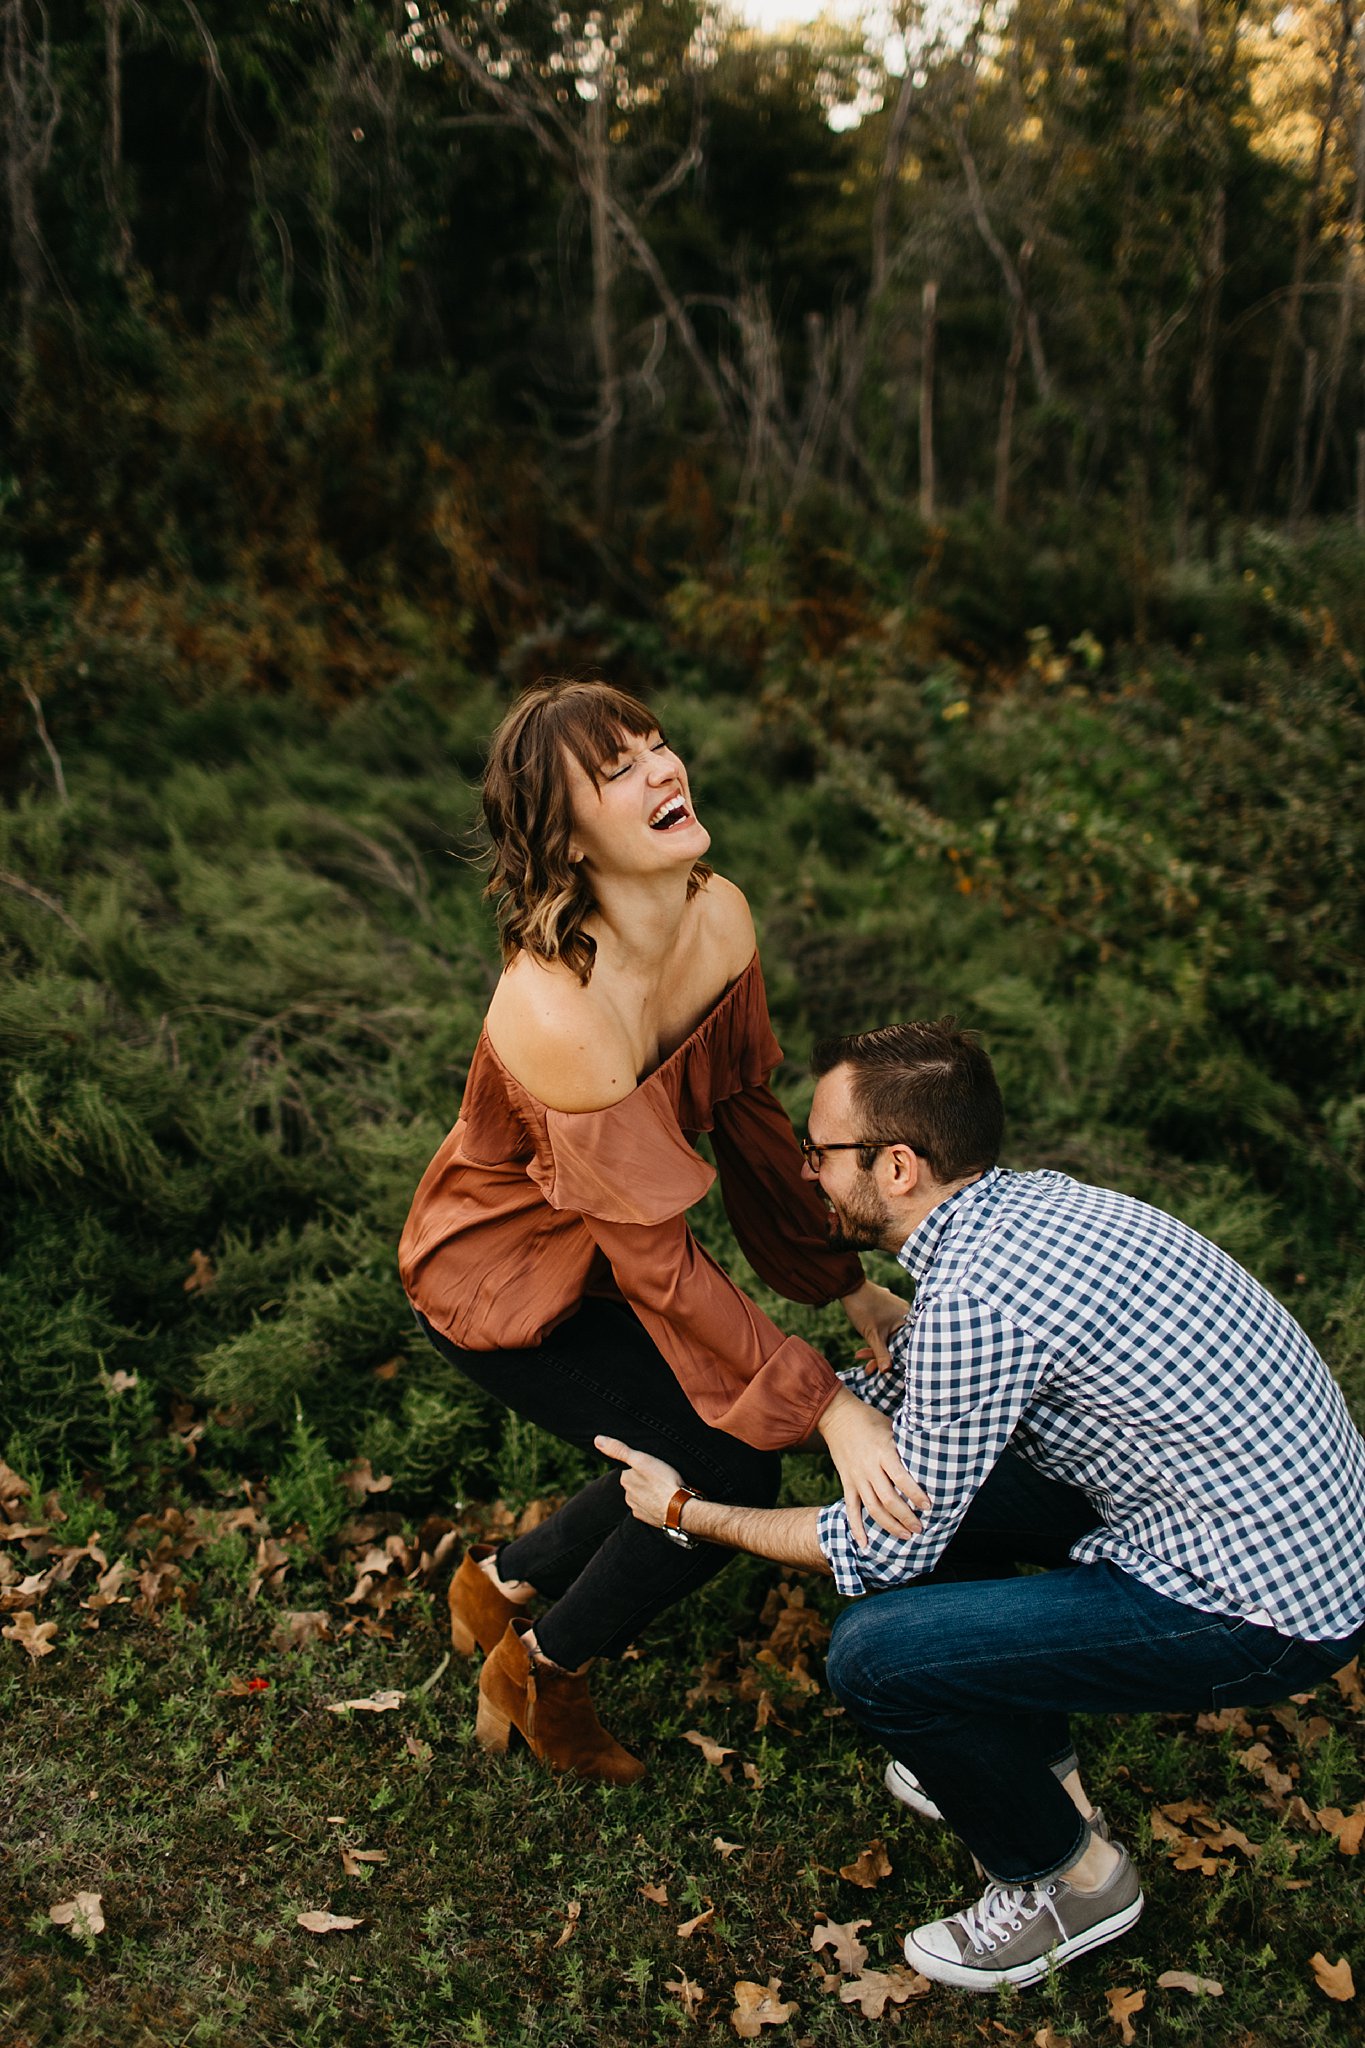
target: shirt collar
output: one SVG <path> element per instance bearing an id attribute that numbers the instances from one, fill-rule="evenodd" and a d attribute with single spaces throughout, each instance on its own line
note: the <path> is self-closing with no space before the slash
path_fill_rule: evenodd
<path id="1" fill-rule="evenodd" d="M 950 1227 L 988 1191 L 993 1190 L 1002 1179 L 1001 1168 L 993 1167 L 980 1177 L 937 1204 L 912 1232 L 897 1254 L 898 1262 L 915 1279 L 920 1279 L 932 1264 Z"/>

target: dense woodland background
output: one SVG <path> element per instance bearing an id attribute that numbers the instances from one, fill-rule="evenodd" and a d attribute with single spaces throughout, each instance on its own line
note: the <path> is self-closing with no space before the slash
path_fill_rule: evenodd
<path id="1" fill-rule="evenodd" d="M 411 0 L 0 0 L 0 1600 L 7 1609 L 0 1706 L 17 1715 L 1 1872 L 32 1919 L 0 2021 L 21 2042 L 552 2041 L 561 2008 L 605 2042 L 672 2039 L 686 2018 L 667 1970 L 697 1971 L 717 2020 L 732 1976 L 789 1972 L 792 1915 L 870 1910 L 830 1875 L 880 1827 L 876 1773 L 795 1673 L 743 1662 L 777 1594 L 741 1564 L 608 1686 L 622 1720 L 648 1729 L 662 1804 L 615 1809 L 485 1764 L 471 1745 L 468 1674 L 432 1695 L 391 1755 L 343 1748 L 319 1701 L 429 1674 L 440 1651 L 440 1537 L 489 1529 L 583 1476 L 579 1458 L 493 1411 L 415 1338 L 393 1257 L 412 1186 L 451 1121 L 497 962 L 472 832 L 482 745 L 518 686 L 544 673 L 600 673 L 650 697 L 686 758 L 719 865 L 751 893 L 796 1118 L 816 1034 L 951 1009 L 984 1032 L 1007 1090 L 1010 1163 L 1055 1165 L 1162 1203 L 1217 1238 L 1289 1303 L 1365 1407 L 1365 897 L 1365 17 L 1353 1 L 1038 0 L 765 39 L 692 0 L 585 9 L 511 0 L 468 13 Z M 1134 1787 L 1219 1800 L 1266 1860 L 1160 1882 L 1131 1984 L 1183 1960 L 1229 1978 L 1225 2005 L 1151 2006 L 1152 2037 L 1301 2046 L 1341 2023 L 1307 1972 L 1307 1945 L 1358 1942 L 1360 1898 L 1330 1830 L 1251 1790 L 1230 1735 L 1133 1726 L 1105 1759 L 1122 1828 L 1159 1863 Z M 364 1799 L 394 1820 L 392 1871 L 352 1895 L 385 1931 L 368 1961 L 308 1975 L 289 1946 L 325 1818 Z M 639 1846 L 664 1810 L 700 1842 L 742 1831 L 753 1853 L 717 1872 L 674 1849 L 679 1900 L 731 1893 L 705 1967 L 631 1919 L 669 1859 Z M 1263 1730 L 1313 1812 L 1362 1798 L 1357 1685 L 1314 1721 Z M 667 1747 L 691 1718 L 740 1742 L 766 1686 L 789 1721 L 764 1733 L 750 1808 Z M 99 1958 L 47 1924 L 49 1902 L 99 1878 L 124 1916 Z M 962 1891 L 951 1848 L 918 1841 L 898 1868 L 898 1919 Z M 779 1305 L 748 1277 L 717 1206 L 697 1230 L 783 1322 L 848 1358 L 841 1317 Z M 558 1953 L 560 1861 L 586 1839 L 603 1847 L 580 1895 L 614 1902 Z M 1047 2007 L 1056 2028 L 1112 2030 L 1093 1971 Z M 941 2048 L 977 2037 L 954 1999 L 901 2030 Z M 803 2029 L 850 2042 L 872 2023 L 808 1996 Z M 680 1674 L 740 1636 L 740 1665 L 681 1700 Z M 475 1848 L 499 1901 L 430 1885 Z M 286 1655 L 269 1631 L 284 1599 L 319 1625 Z M 366 1592 L 348 1589 L 374 1534 L 400 1547 Z M 357 1537 L 356 1495 L 379 1476 L 386 1520 Z M 791 1497 L 824 1498 L 828 1474 L 793 1461 Z M 176 1867 L 146 1874 L 146 1840 L 175 1840 Z M 235 1868 L 279 1824 L 278 1865 Z"/>

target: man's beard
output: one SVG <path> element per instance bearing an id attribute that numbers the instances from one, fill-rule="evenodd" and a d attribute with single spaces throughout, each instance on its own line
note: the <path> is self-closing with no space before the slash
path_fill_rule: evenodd
<path id="1" fill-rule="evenodd" d="M 885 1249 L 891 1232 L 891 1219 L 884 1205 L 877 1196 L 870 1176 L 865 1176 L 869 1183 L 869 1198 L 862 1202 L 856 1196 L 846 1203 L 836 1204 L 830 1200 L 831 1215 L 829 1243 L 832 1250 L 856 1252 Z"/>

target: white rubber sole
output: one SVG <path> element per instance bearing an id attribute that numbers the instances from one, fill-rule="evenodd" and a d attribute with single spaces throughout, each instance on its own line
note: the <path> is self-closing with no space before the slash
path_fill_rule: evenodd
<path id="1" fill-rule="evenodd" d="M 1145 1898 L 1140 1890 L 1136 1899 L 1106 1919 L 1061 1942 L 1042 1955 L 1015 1966 L 992 1970 L 949 1961 L 917 1945 L 916 1935 L 928 1928 L 914 1930 L 905 1937 L 904 1952 L 908 1964 L 928 1979 L 975 1992 L 992 1992 L 1007 1983 L 1027 1987 L 1048 1976 L 1051 1972 L 1120 1936 L 1135 1924 L 1144 1909 Z"/>
<path id="2" fill-rule="evenodd" d="M 883 1781 L 886 1790 L 900 1803 L 930 1822 L 941 1822 L 943 1818 L 941 1811 L 906 1767 L 892 1759 L 886 1768 Z"/>

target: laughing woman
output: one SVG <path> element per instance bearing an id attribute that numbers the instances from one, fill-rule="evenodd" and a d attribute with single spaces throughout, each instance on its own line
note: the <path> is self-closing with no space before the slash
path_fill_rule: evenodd
<path id="1" fill-rule="evenodd" d="M 817 1304 L 838 1298 L 877 1361 L 906 1304 L 864 1278 L 856 1257 L 830 1249 L 820 1198 L 800 1176 L 801 1150 L 766 1081 L 777 1061 L 749 910 L 741 892 L 705 865 L 710 837 L 693 810 L 686 769 L 644 704 L 602 683 L 542 684 L 522 696 L 494 735 L 483 791 L 504 964 L 470 1068 L 459 1119 L 420 1182 L 399 1248 L 401 1278 L 428 1339 L 467 1376 L 518 1414 L 585 1450 L 603 1433 L 663 1457 L 709 1499 L 771 1505 L 779 1483 L 779 1451 L 819 1431 L 837 1467 L 856 1527 L 863 1511 L 908 1534 L 901 1468 L 886 1418 L 848 1392 L 819 1352 L 777 1328 L 694 1242 L 685 1217 L 715 1178 L 693 1143 L 708 1132 L 734 1233 L 758 1273 L 789 1300 Z M 586 1664 L 619 1653 L 657 1614 L 720 1570 L 727 1553 L 687 1538 L 681 1491 L 663 1531 L 634 1520 L 614 1469 L 593 1480 L 536 1529 L 494 1552 L 471 1550 L 450 1587 L 454 1647 L 489 1652 L 481 1677 L 477 1734 L 487 1748 L 504 1749 L 514 1727 L 550 1767 L 613 1782 L 632 1782 L 645 1768 L 601 1727 L 587 1693 Z M 531 1626 L 526 1607 L 538 1595 L 546 1603 Z"/>

